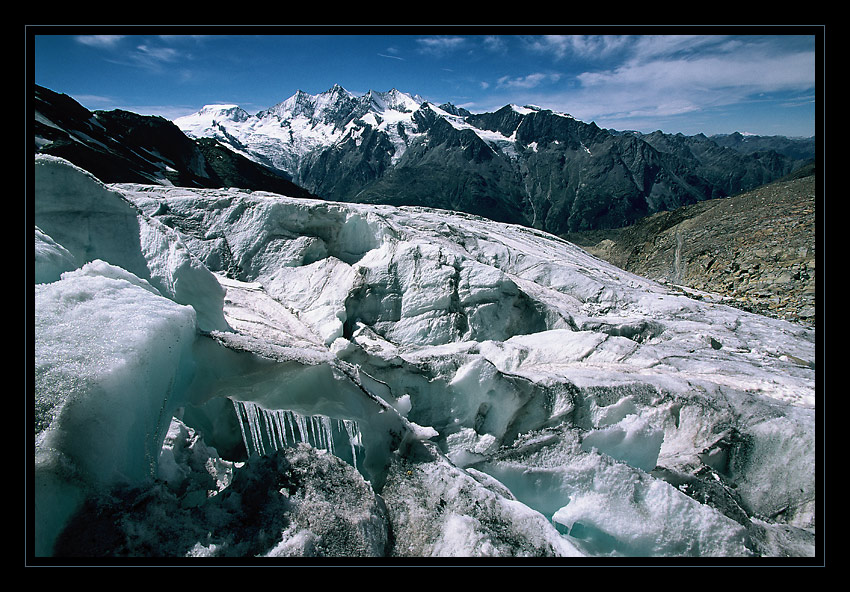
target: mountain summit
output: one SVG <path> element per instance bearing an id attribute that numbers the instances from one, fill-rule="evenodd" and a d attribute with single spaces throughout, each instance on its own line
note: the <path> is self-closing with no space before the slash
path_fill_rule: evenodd
<path id="1" fill-rule="evenodd" d="M 716 143 L 704 136 L 620 133 L 541 107 L 508 105 L 492 113 L 475 114 L 450 104 L 438 105 L 395 89 L 385 92 L 370 91 L 358 96 L 337 85 L 315 96 L 302 91 L 268 109 L 249 116 L 229 105 L 202 111 L 173 121 L 184 133 L 193 138 L 213 138 L 241 154 L 291 177 L 296 184 L 323 198 L 336 201 L 436 207 L 485 216 L 498 221 L 518 223 L 558 234 L 578 230 L 621 227 L 653 213 L 709 199 L 736 194 L 779 178 L 799 166 L 799 157 L 786 157 L 773 150 L 745 153 Z"/>

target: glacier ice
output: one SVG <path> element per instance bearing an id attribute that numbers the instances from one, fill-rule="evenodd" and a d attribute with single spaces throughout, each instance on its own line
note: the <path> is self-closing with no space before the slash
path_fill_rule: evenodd
<path id="1" fill-rule="evenodd" d="M 811 329 L 694 299 L 604 263 L 573 245 L 540 231 L 427 208 L 343 204 L 240 190 L 206 190 L 130 184 L 106 185 L 60 158 L 35 157 L 35 371 L 34 555 L 203 556 L 315 556 L 738 557 L 815 555 L 817 518 L 815 334 Z"/>

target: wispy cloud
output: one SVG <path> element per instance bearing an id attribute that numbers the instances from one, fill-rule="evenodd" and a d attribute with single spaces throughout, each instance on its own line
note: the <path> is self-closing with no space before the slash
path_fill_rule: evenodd
<path id="1" fill-rule="evenodd" d="M 508 49 L 506 41 L 502 37 L 490 35 L 483 38 L 482 43 L 483 48 L 487 51 L 495 53 L 504 53 Z"/>
<path id="2" fill-rule="evenodd" d="M 201 40 L 204 36 L 166 36 L 148 37 L 113 35 L 88 35 L 75 37 L 76 41 L 82 44 L 105 52 L 103 58 L 109 61 L 155 71 L 178 64 L 183 61 L 191 60 L 191 53 L 182 48 L 182 43 L 188 39 L 195 41 Z"/>
<path id="3" fill-rule="evenodd" d="M 136 47 L 136 52 L 131 56 L 141 65 L 146 65 L 146 66 L 163 64 L 174 63 L 184 55 L 179 51 L 171 47 L 159 46 L 159 47 L 146 44 L 141 44 Z"/>
<path id="4" fill-rule="evenodd" d="M 529 39 L 527 45 L 529 49 L 535 52 L 551 56 L 558 60 L 570 57 L 595 58 L 605 57 L 628 46 L 630 39 L 626 36 L 582 35 L 546 35 Z"/>
<path id="5" fill-rule="evenodd" d="M 548 105 L 586 120 L 606 121 L 610 126 L 636 119 L 664 118 L 764 100 L 788 101 L 789 95 L 811 96 L 815 86 L 815 53 L 813 39 L 789 39 L 785 37 L 638 35 L 634 36 L 549 36 L 524 39 L 525 47 L 536 55 L 550 58 L 553 65 L 564 73 L 556 89 L 549 85 L 544 94 L 541 82 L 556 80 L 539 73 L 501 78 L 496 89 L 528 92 L 513 100 Z"/>
<path id="6" fill-rule="evenodd" d="M 436 37 L 430 37 L 418 38 L 416 41 L 419 53 L 441 56 L 465 47 L 467 43 L 466 38 L 454 36 L 438 36 Z"/>
<path id="7" fill-rule="evenodd" d="M 758 43 L 738 45 L 735 52 L 728 51 L 728 46 L 705 48 L 705 52 L 695 52 L 691 44 L 683 45 L 679 40 L 664 40 L 663 47 L 649 43 L 642 44 L 631 59 L 612 69 L 583 72 L 576 77 L 587 99 L 591 95 L 608 106 L 607 111 L 625 113 L 635 111 L 668 114 L 739 102 L 760 93 L 799 92 L 815 88 L 815 51 L 784 51 L 778 47 Z M 689 51 L 681 55 L 684 48 Z"/>
<path id="8" fill-rule="evenodd" d="M 99 95 L 83 94 L 74 95 L 74 99 L 81 104 L 93 109 L 105 106 L 111 106 L 116 100 L 112 97 Z"/>
<path id="9" fill-rule="evenodd" d="M 75 37 L 76 41 L 84 45 L 97 48 L 106 49 L 114 48 L 124 37 L 123 35 L 83 35 Z"/>
<path id="10" fill-rule="evenodd" d="M 558 74 L 533 73 L 525 76 L 511 78 L 507 76 L 499 78 L 497 82 L 498 86 L 502 88 L 514 88 L 527 89 L 534 88 L 545 82 L 557 82 L 562 75 Z"/>

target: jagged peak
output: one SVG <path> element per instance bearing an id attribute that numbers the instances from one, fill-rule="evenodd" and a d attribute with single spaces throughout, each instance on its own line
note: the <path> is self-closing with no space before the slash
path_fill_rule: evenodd
<path id="1" fill-rule="evenodd" d="M 353 95 L 341 85 L 336 82 L 329 90 L 324 93 L 319 94 L 343 94 L 351 96 Z"/>
<path id="2" fill-rule="evenodd" d="M 370 109 L 379 111 L 392 110 L 408 113 L 412 112 L 419 108 L 423 102 L 421 98 L 399 90 L 394 87 L 385 92 L 371 90 L 363 96 L 370 104 Z"/>

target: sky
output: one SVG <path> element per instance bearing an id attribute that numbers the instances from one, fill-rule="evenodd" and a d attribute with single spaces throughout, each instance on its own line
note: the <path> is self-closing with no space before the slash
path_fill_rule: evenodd
<path id="1" fill-rule="evenodd" d="M 810 27 L 762 28 L 607 28 L 407 27 L 362 29 L 357 27 L 213 28 L 190 27 L 128 28 L 91 27 L 80 31 L 60 26 L 32 29 L 31 73 L 35 83 L 68 95 L 90 110 L 115 108 L 173 119 L 212 104 L 237 104 L 250 113 L 266 109 L 293 95 L 298 89 L 315 95 L 339 84 L 354 94 L 395 88 L 439 104 L 448 102 L 475 112 L 493 111 L 507 104 L 534 105 L 562 112 L 609 129 L 710 135 L 736 132 L 764 135 L 815 136 L 817 113 L 824 101 L 815 84 L 822 81 L 822 63 L 818 59 L 818 30 Z"/>

